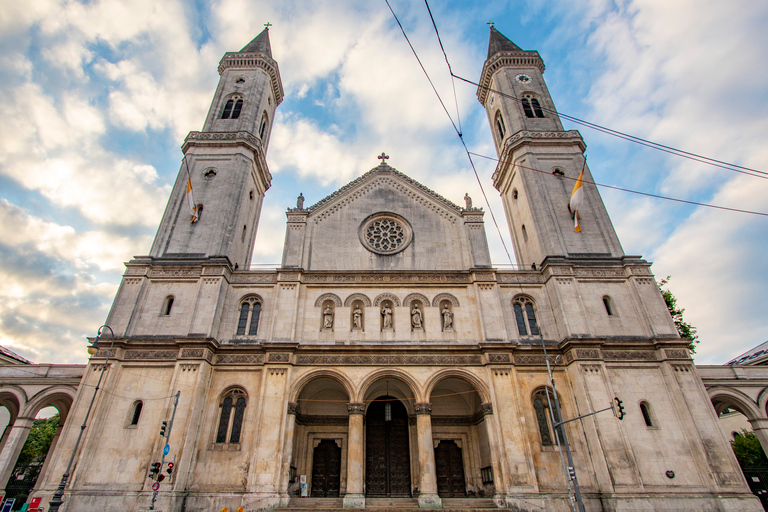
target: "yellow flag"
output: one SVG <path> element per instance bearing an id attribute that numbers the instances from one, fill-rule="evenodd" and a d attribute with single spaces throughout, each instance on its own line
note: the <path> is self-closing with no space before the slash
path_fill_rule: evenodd
<path id="1" fill-rule="evenodd" d="M 582 209 L 584 200 L 583 182 L 583 178 L 584 166 L 574 186 L 571 196 L 569 206 L 574 218 L 574 231 L 580 233 L 581 229 L 578 218 L 578 211 Z"/>

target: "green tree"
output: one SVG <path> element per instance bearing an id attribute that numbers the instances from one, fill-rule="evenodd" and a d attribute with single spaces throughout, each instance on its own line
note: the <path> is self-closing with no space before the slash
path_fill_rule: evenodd
<path id="1" fill-rule="evenodd" d="M 683 316 L 685 309 L 678 307 L 677 300 L 670 290 L 666 288 L 671 278 L 668 276 L 659 282 L 658 286 L 663 297 L 681 338 L 686 338 L 690 340 L 688 347 L 691 353 L 695 353 L 695 344 L 699 343 L 697 329 L 690 324 L 684 321 Z"/>
<path id="2" fill-rule="evenodd" d="M 60 417 L 58 413 L 52 417 L 47 419 L 35 419 L 18 459 L 18 463 L 25 463 L 35 461 L 41 461 L 45 459 L 59 424 Z"/>
<path id="3" fill-rule="evenodd" d="M 756 435 L 752 432 L 743 429 L 740 434 L 736 435 L 734 439 L 731 443 L 734 453 L 738 461 L 742 467 L 768 467 L 768 460 Z"/>

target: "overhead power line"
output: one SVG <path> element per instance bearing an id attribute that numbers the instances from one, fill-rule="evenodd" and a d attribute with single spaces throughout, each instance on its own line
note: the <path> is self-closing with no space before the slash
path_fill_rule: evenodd
<path id="1" fill-rule="evenodd" d="M 676 148 L 645 139 L 584 120 L 540 105 L 541 110 L 551 113 L 575 123 L 628 141 L 670 154 L 730 171 L 748 175 L 768 180 L 768 172 L 733 164 Z M 453 77 L 465 82 L 482 88 L 506 98 L 521 102 L 520 98 L 514 96 L 480 84 L 452 73 Z"/>
<path id="2" fill-rule="evenodd" d="M 645 192 L 595 182 L 587 180 L 581 180 L 586 183 L 601 187 L 655 198 L 677 202 L 699 206 L 723 210 L 762 216 L 768 216 L 768 213 L 740 209 L 721 206 L 705 203 L 687 200 Z M 554 179 L 556 176 L 549 172 L 519 164 L 513 164 L 517 167 L 553 176 Z M 470 154 L 483 158 L 495 161 L 499 161 L 499 159 L 471 152 Z M 556 178 L 575 181 L 579 178 L 569 177 L 563 175 Z"/>
<path id="3" fill-rule="evenodd" d="M 463 138 L 461 131 L 453 120 L 440 95 L 436 89 L 430 77 L 408 37 L 400 21 L 391 6 L 388 0 L 384 0 L 388 7 L 399 27 L 411 50 L 430 84 L 442 107 L 449 119 L 460 140 L 468 158 L 490 214 L 510 263 L 512 265 L 512 259 L 503 237 L 487 196 L 467 146 Z M 446 56 L 446 63 L 448 63 L 447 54 Z"/>

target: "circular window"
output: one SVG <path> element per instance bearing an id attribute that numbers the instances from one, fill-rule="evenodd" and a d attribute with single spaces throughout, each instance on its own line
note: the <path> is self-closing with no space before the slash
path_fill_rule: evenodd
<path id="1" fill-rule="evenodd" d="M 407 221 L 401 217 L 397 215 L 389 213 L 380 213 L 372 216 L 367 219 L 361 224 L 360 231 L 360 237 L 361 241 L 366 248 L 371 251 L 378 254 L 387 255 L 398 253 L 407 247 L 411 241 L 412 237 L 412 231 Z"/>

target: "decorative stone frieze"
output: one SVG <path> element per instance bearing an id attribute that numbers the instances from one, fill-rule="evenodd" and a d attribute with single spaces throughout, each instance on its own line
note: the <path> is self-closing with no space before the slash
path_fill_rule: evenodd
<path id="1" fill-rule="evenodd" d="M 234 284 L 246 284 L 267 283 L 271 284 L 277 282 L 277 274 L 273 272 L 274 273 L 238 273 L 232 274 L 231 281 Z"/>
<path id="2" fill-rule="evenodd" d="M 514 365 L 528 365 L 535 366 L 546 365 L 545 359 L 543 355 L 514 355 Z M 550 365 L 555 365 L 556 356 L 548 356 L 548 358 Z"/>
<path id="3" fill-rule="evenodd" d="M 651 351 L 627 350 L 621 351 L 604 351 L 604 359 L 607 361 L 627 360 L 650 361 L 656 361 L 657 359 L 655 352 Z"/>
<path id="4" fill-rule="evenodd" d="M 316 365 L 320 366 L 331 365 L 379 365 L 383 366 L 400 365 L 428 366 L 433 365 L 448 365 L 452 366 L 473 365 L 481 365 L 481 356 L 469 355 L 301 355 L 296 358 L 296 365 Z"/>
<path id="5" fill-rule="evenodd" d="M 176 359 L 179 352 L 176 350 L 130 350 L 125 352 L 124 359 L 127 360 L 163 360 Z"/>
<path id="6" fill-rule="evenodd" d="M 290 360 L 290 354 L 286 353 L 268 353 L 268 363 L 288 363 Z"/>
<path id="7" fill-rule="evenodd" d="M 511 362 L 511 358 L 510 354 L 504 353 L 505 354 L 492 353 L 488 355 L 489 363 L 507 363 L 507 364 Z"/>
<path id="8" fill-rule="evenodd" d="M 676 359 L 690 359 L 690 355 L 688 350 L 684 349 L 666 349 L 665 352 L 667 358 Z"/>
<path id="9" fill-rule="evenodd" d="M 264 354 L 220 354 L 216 356 L 216 364 L 264 364 Z"/>
<path id="10" fill-rule="evenodd" d="M 182 349 L 181 354 L 181 358 L 202 358 L 204 355 L 205 349 Z"/>

